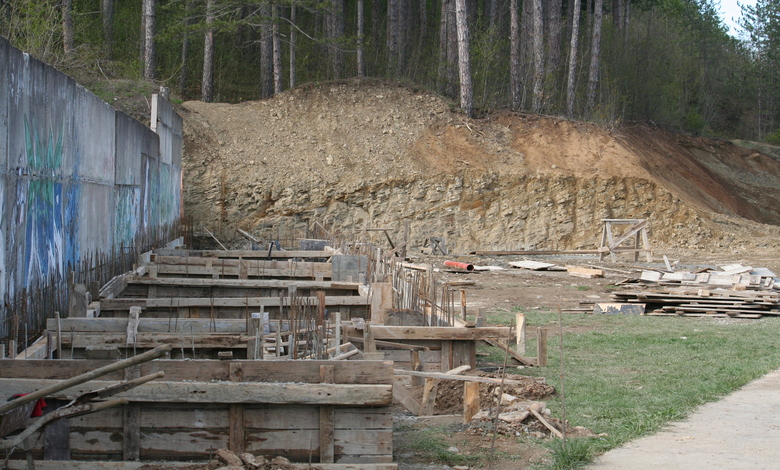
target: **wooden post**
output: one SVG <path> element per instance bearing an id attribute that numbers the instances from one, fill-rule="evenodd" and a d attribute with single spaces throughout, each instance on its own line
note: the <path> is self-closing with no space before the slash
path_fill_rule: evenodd
<path id="1" fill-rule="evenodd" d="M 136 461 L 140 459 L 140 407 L 138 403 L 130 403 L 123 406 L 123 460 L 128 461 Z M 136 365 L 125 369 L 125 380 L 132 380 L 140 377 L 140 366 Z"/>
<path id="2" fill-rule="evenodd" d="M 55 312 L 56 325 L 57 329 L 57 359 L 63 359 L 62 352 L 62 339 L 61 318 L 59 312 Z"/>
<path id="3" fill-rule="evenodd" d="M 341 312 L 333 312 L 334 324 L 334 347 L 338 349 L 341 344 Z M 338 355 L 338 350 L 333 353 Z"/>
<path id="4" fill-rule="evenodd" d="M 334 463 L 334 452 L 335 448 L 334 441 L 334 405 L 320 406 L 320 434 L 319 438 L 320 444 L 320 463 Z M 321 383 L 335 383 L 335 370 L 333 365 L 321 365 L 320 369 Z"/>
<path id="5" fill-rule="evenodd" d="M 478 327 L 482 327 L 487 325 L 487 308 L 481 306 L 478 310 L 477 316 L 475 319 L 475 326 Z"/>
<path id="6" fill-rule="evenodd" d="M 477 382 L 464 382 L 464 400 L 463 404 L 464 416 L 464 423 L 469 423 L 474 415 L 480 410 L 480 384 Z"/>
<path id="7" fill-rule="evenodd" d="M 382 324 L 385 322 L 387 310 L 393 308 L 392 299 L 392 286 L 390 283 L 382 282 L 376 282 L 371 285 L 372 298 L 371 299 L 371 322 L 377 324 Z"/>
<path id="8" fill-rule="evenodd" d="M 229 411 L 229 449 L 237 454 L 243 453 L 245 436 L 244 431 L 244 405 L 240 403 L 231 403 Z M 231 362 L 229 365 L 229 377 L 231 382 L 243 382 L 243 375 L 242 364 L 239 362 Z"/>
<path id="9" fill-rule="evenodd" d="M 524 355 L 526 352 L 526 325 L 524 313 L 518 312 L 516 314 L 516 349 L 519 354 Z"/>
<path id="10" fill-rule="evenodd" d="M 363 329 L 364 337 L 364 353 L 372 353 L 376 352 L 376 347 L 374 339 L 371 333 L 371 324 L 367 321 L 364 325 L 364 331 Z"/>
<path id="11" fill-rule="evenodd" d="M 539 327 L 537 330 L 537 366 L 542 367 L 547 366 L 547 329 Z"/>
<path id="12" fill-rule="evenodd" d="M 17 349 L 16 340 L 9 340 L 8 343 L 8 358 L 13 359 L 15 358 L 17 353 Z"/>
<path id="13" fill-rule="evenodd" d="M 411 370 L 416 371 L 423 371 L 423 366 L 421 362 L 419 350 L 411 350 L 410 352 Z M 423 385 L 424 381 L 423 377 L 412 376 L 411 379 L 412 386 L 418 387 Z"/>
<path id="14" fill-rule="evenodd" d="M 466 293 L 465 289 L 461 289 L 460 291 L 461 311 L 461 317 L 463 321 L 467 321 L 466 297 Z"/>

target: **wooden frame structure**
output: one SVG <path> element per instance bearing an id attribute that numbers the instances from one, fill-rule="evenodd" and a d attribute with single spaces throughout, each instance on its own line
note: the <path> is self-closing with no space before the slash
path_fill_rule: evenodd
<path id="1" fill-rule="evenodd" d="M 603 227 L 600 245 L 598 250 L 599 256 L 599 260 L 602 261 L 608 252 L 613 263 L 616 261 L 616 255 L 620 253 L 633 253 L 635 262 L 638 261 L 640 253 L 644 253 L 646 257 L 647 262 L 652 262 L 652 253 L 647 232 L 648 219 L 602 219 Z M 615 238 L 612 227 L 621 225 L 630 225 L 619 237 Z M 633 240 L 633 247 L 620 247 L 624 243 Z"/>
<path id="2" fill-rule="evenodd" d="M 139 460 L 204 461 L 219 448 L 265 455 L 284 455 L 293 462 L 318 462 L 334 464 L 357 464 L 361 468 L 375 468 L 373 464 L 386 464 L 380 468 L 392 468 L 392 420 L 391 412 L 393 369 L 390 361 L 205 361 L 157 360 L 142 365 L 134 372 L 143 376 L 162 371 L 166 377 L 116 396 L 130 400 L 128 405 L 70 419 L 65 430 L 45 441 L 42 431 L 31 437 L 33 458 L 43 459 L 46 446 L 66 449 L 71 458 L 81 460 L 116 461 Z M 0 361 L 0 395 L 30 391 L 110 363 L 106 361 L 74 360 L 6 360 Z M 65 390 L 46 399 L 69 400 L 88 389 L 110 385 L 126 377 L 121 373 L 113 373 L 100 380 Z M 356 468 L 332 465 L 327 468 Z"/>

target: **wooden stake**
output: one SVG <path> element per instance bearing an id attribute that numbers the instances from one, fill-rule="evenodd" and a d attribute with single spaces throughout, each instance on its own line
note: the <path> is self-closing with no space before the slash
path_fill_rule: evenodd
<path id="1" fill-rule="evenodd" d="M 464 416 L 464 423 L 469 423 L 474 415 L 480 410 L 480 384 L 477 382 L 464 382 L 464 400 L 463 404 Z"/>
<path id="2" fill-rule="evenodd" d="M 543 328 L 539 327 L 537 330 L 537 364 L 539 367 L 543 367 L 547 365 L 547 330 Z"/>
<path id="3" fill-rule="evenodd" d="M 463 321 L 467 320 L 466 296 L 466 291 L 463 289 L 460 290 L 461 312 L 461 317 Z"/>
<path id="4" fill-rule="evenodd" d="M 519 354 L 524 355 L 526 352 L 526 325 L 524 313 L 518 312 L 516 314 L 516 349 Z"/>

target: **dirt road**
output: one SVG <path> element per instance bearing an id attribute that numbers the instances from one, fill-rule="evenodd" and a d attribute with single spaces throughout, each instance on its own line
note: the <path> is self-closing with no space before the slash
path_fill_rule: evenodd
<path id="1" fill-rule="evenodd" d="M 749 384 L 720 401 L 702 406 L 686 420 L 672 424 L 666 431 L 631 442 L 600 457 L 589 468 L 593 470 L 693 469 L 777 469 L 780 461 L 780 370 L 771 373 Z"/>

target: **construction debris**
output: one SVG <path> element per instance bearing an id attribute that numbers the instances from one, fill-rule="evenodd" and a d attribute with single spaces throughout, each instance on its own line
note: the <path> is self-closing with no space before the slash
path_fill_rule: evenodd
<path id="1" fill-rule="evenodd" d="M 649 286 L 645 290 L 634 287 L 612 293 L 612 299 L 617 302 L 612 308 L 623 309 L 625 305 L 645 305 L 646 315 L 727 317 L 744 318 L 760 318 L 765 315 L 780 315 L 780 295 L 775 287 L 776 282 L 775 274 L 766 268 L 757 268 L 736 264 L 723 266 L 718 270 L 707 269 L 694 272 L 686 271 L 666 272 L 644 270 L 636 281 Z"/>

